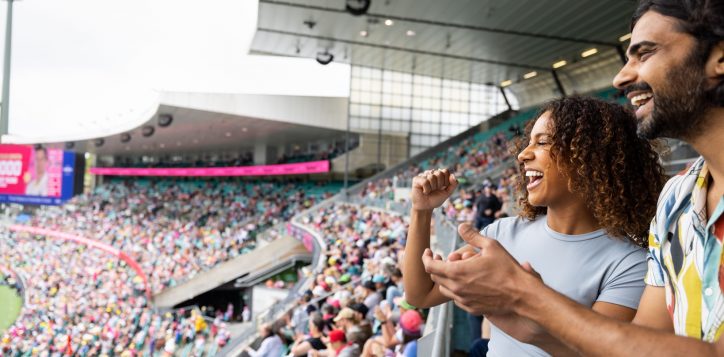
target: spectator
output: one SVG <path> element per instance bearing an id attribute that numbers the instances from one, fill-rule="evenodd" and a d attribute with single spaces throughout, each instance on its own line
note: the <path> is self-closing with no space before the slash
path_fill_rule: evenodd
<path id="1" fill-rule="evenodd" d="M 260 334 L 262 339 L 263 339 L 258 351 L 248 347 L 244 350 L 252 357 L 280 357 L 284 348 L 281 338 L 277 335 L 279 331 L 274 331 L 271 324 L 265 324 L 260 327 Z"/>
<path id="2" fill-rule="evenodd" d="M 474 205 L 475 209 L 475 227 L 479 230 L 485 227 L 493 222 L 498 211 L 501 209 L 502 205 L 497 196 L 493 193 L 494 187 L 490 184 L 486 184 L 481 195 L 477 199 Z"/>
<path id="3" fill-rule="evenodd" d="M 302 334 L 291 349 L 291 353 L 295 356 L 307 356 L 307 353 L 311 350 L 322 350 L 327 348 L 322 340 L 323 335 L 322 331 L 324 330 L 325 324 L 321 315 L 317 313 L 312 313 L 309 320 L 309 336 L 307 337 Z"/>
<path id="4" fill-rule="evenodd" d="M 417 357 L 417 340 L 421 335 L 421 328 L 423 324 L 422 317 L 418 311 L 414 310 L 408 310 L 401 315 L 400 320 L 400 325 L 403 335 L 400 347 L 400 352 L 403 357 Z"/>

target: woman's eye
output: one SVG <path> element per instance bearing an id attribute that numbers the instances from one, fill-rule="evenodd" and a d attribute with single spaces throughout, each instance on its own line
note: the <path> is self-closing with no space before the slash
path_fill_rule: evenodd
<path id="1" fill-rule="evenodd" d="M 537 143 L 537 144 L 543 146 L 548 144 L 549 143 L 544 141 L 540 141 L 538 142 Z"/>

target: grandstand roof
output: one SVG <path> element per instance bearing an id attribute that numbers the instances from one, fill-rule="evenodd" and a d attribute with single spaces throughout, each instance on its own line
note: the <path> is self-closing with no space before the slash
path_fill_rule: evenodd
<path id="1" fill-rule="evenodd" d="M 157 126 L 158 115 L 155 115 L 142 125 L 129 131 L 103 137 L 103 144 L 97 148 L 93 139 L 74 142 L 73 151 L 88 152 L 105 155 L 117 154 L 134 155 L 168 153 L 168 154 L 218 152 L 243 149 L 253 150 L 255 144 L 260 143 L 271 146 L 302 144 L 319 140 L 344 139 L 344 131 L 247 116 L 167 105 L 159 105 L 157 114 L 172 115 L 173 121 L 169 127 Z M 149 137 L 144 137 L 142 131 L 145 126 L 154 126 L 154 134 Z M 126 143 L 121 142 L 121 135 L 129 133 L 132 139 Z M 47 146 L 63 148 L 65 143 L 54 143 Z"/>
<path id="2" fill-rule="evenodd" d="M 335 56 L 333 61 L 479 83 L 496 83 L 510 79 L 522 79 L 524 73 L 550 71 L 554 62 L 565 58 L 569 63 L 582 60 L 581 52 L 593 48 L 618 58 L 619 37 L 628 33 L 628 23 L 635 4 L 631 1 L 565 0 L 508 1 L 498 0 L 476 1 L 459 0 L 447 1 L 423 0 L 372 0 L 367 15 L 354 16 L 345 10 L 345 2 L 338 0 L 259 0 L 258 28 L 251 47 L 252 53 L 315 58 L 319 52 L 327 51 Z M 393 21 L 389 27 L 386 23 L 388 19 Z"/>

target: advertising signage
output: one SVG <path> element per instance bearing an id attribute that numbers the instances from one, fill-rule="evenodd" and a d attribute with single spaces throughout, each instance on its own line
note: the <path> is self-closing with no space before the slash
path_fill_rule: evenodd
<path id="1" fill-rule="evenodd" d="M 224 176 L 265 176 L 288 175 L 327 173 L 330 169 L 330 163 L 326 160 L 320 161 L 286 164 L 230 167 L 196 168 L 125 168 L 115 167 L 99 168 L 95 167 L 90 169 L 90 173 L 95 175 L 116 176 L 149 176 L 162 177 L 166 176 L 175 177 L 200 177 L 209 176 L 213 177 Z"/>
<path id="2" fill-rule="evenodd" d="M 74 184 L 76 173 L 76 154 L 58 149 L 53 149 L 23 145 L 12 145 L 2 144 L 0 148 L 0 203 L 40 204 L 51 205 L 61 204 L 71 198 L 74 193 Z"/>

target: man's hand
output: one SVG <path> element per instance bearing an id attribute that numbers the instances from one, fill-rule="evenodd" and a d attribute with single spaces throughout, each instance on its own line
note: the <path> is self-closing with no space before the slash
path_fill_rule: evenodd
<path id="1" fill-rule="evenodd" d="M 414 210 L 431 210 L 441 206 L 454 191 L 458 187 L 458 182 L 454 175 L 450 173 L 448 169 L 438 169 L 436 170 L 428 170 L 420 174 L 413 179 L 411 196 L 412 204 Z"/>
<path id="2" fill-rule="evenodd" d="M 471 257 L 477 254 L 477 253 L 474 248 L 470 245 L 466 245 L 454 251 L 448 255 L 448 261 L 454 261 L 463 260 Z"/>
<path id="3" fill-rule="evenodd" d="M 520 316 L 516 314 L 508 314 L 500 315 L 490 314 L 485 317 L 498 328 L 517 340 L 526 343 L 533 344 L 537 344 L 545 340 L 550 339 L 550 335 L 539 325 L 531 320 Z M 540 274 L 535 271 L 529 262 L 525 262 L 520 265 L 524 270 L 532 274 L 539 279 L 541 279 Z"/>
<path id="4" fill-rule="evenodd" d="M 520 289 L 524 289 L 526 285 L 539 280 L 532 273 L 526 272 L 504 248 L 497 241 L 481 236 L 471 225 L 463 223 L 459 226 L 458 230 L 461 236 L 468 244 L 481 250 L 479 253 L 471 255 L 461 252 L 460 257 L 447 262 L 435 258 L 430 254 L 423 254 L 422 260 L 426 270 L 431 276 L 432 280 L 439 285 L 440 292 L 466 311 L 476 314 L 482 314 L 503 315 L 513 313 L 513 308 L 520 295 Z"/>

